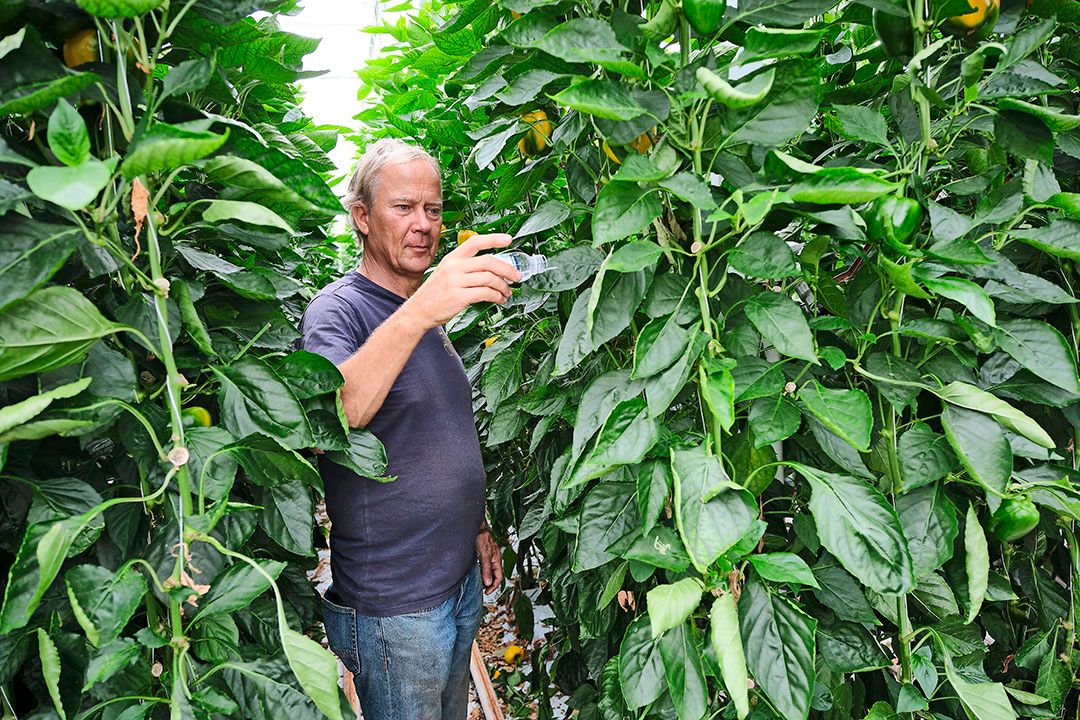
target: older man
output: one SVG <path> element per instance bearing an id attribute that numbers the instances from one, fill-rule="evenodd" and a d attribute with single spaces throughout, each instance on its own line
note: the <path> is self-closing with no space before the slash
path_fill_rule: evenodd
<path id="1" fill-rule="evenodd" d="M 484 523 L 485 475 L 472 409 L 472 393 L 464 368 L 442 325 L 473 302 L 505 302 L 520 274 L 508 264 L 477 252 L 509 245 L 509 235 L 476 235 L 448 254 L 424 281 L 438 247 L 442 208 L 439 166 L 430 154 L 400 141 L 384 139 L 367 148 L 350 183 L 346 207 L 364 250 L 360 267 L 324 288 L 309 305 L 301 322 L 303 347 L 331 359 L 343 374 L 342 401 L 350 426 L 368 428 L 385 445 L 392 483 L 378 483 L 322 458 L 320 466 L 332 528 L 330 538 L 333 585 L 324 598 L 324 620 L 330 645 L 353 675 L 366 720 L 465 720 L 467 709 L 470 650 L 482 613 L 482 590 L 493 591 L 502 580 L 501 553 Z"/>

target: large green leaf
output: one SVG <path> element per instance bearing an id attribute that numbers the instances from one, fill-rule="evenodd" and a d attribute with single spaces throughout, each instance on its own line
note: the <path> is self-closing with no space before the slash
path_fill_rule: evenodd
<path id="1" fill-rule="evenodd" d="M 708 695 L 702 663 L 702 655 L 697 645 L 692 626 L 688 623 L 683 623 L 669 630 L 660 640 L 659 645 L 669 692 L 680 720 L 701 720 L 707 711 Z"/>
<path id="2" fill-rule="evenodd" d="M 979 483 L 994 492 L 1003 493 L 1010 479 L 1013 467 L 1013 454 L 1001 428 L 990 416 L 962 407 L 946 405 L 941 416 L 942 425 L 949 442 L 970 476 Z"/>
<path id="3" fill-rule="evenodd" d="M 718 458 L 711 456 L 703 445 L 692 448 L 680 448 L 671 450 L 674 485 L 674 499 L 676 523 L 680 534 L 695 567 L 704 574 L 712 563 L 745 535 L 757 517 L 757 508 L 750 494 L 727 477 Z"/>
<path id="4" fill-rule="evenodd" d="M 282 646 L 290 667 L 307 694 L 330 720 L 343 720 L 337 680 L 337 672 L 338 660 L 332 653 L 310 638 L 282 624 L 281 631 Z M 285 618 L 281 616 L 279 622 L 284 623 Z"/>
<path id="5" fill-rule="evenodd" d="M 637 397 L 618 404 L 611 412 L 602 428 L 594 448 L 584 459 L 569 481 L 567 487 L 583 483 L 607 473 L 618 465 L 630 465 L 639 463 L 656 442 L 659 436 L 659 424 L 656 419 L 649 417 L 644 399 Z"/>
<path id="6" fill-rule="evenodd" d="M 947 496 L 942 483 L 936 482 L 907 492 L 896 499 L 896 507 L 911 554 L 916 578 L 920 578 L 942 566 L 953 554 L 953 544 L 958 532 L 958 523 L 955 507 Z"/>
<path id="7" fill-rule="evenodd" d="M 755 232 L 743 238 L 729 256 L 731 266 L 748 276 L 767 279 L 781 279 L 798 274 L 795 257 L 787 243 L 772 232 Z"/>
<path id="8" fill-rule="evenodd" d="M 146 580 L 132 567 L 124 567 L 115 573 L 97 565 L 79 565 L 68 570 L 65 576 L 68 597 L 76 618 L 91 643 L 99 647 L 109 643 L 117 638 L 140 605 L 147 590 Z"/>
<path id="9" fill-rule="evenodd" d="M 872 411 L 869 399 L 863 391 L 856 389 L 841 389 L 827 388 L 813 380 L 799 391 L 799 398 L 816 418 L 834 433 L 860 451 L 868 453 L 873 421 Z"/>
<path id="10" fill-rule="evenodd" d="M 314 505 L 309 487 L 301 482 L 287 480 L 271 488 L 261 488 L 260 494 L 263 510 L 260 520 L 260 525 L 269 537 L 287 551 L 303 556 L 313 555 L 312 532 L 314 521 Z"/>
<path id="11" fill-rule="evenodd" d="M 321 488 L 321 479 L 317 471 L 299 454 L 281 444 L 281 441 L 259 433 L 255 433 L 227 446 L 229 453 L 243 468 L 249 480 L 256 485 L 267 487 L 273 487 L 285 482 L 300 481 L 312 487 Z"/>
<path id="12" fill-rule="evenodd" d="M 165 171 L 180 167 L 214 152 L 228 139 L 228 132 L 220 134 L 199 130 L 191 130 L 177 126 L 160 123 L 152 126 L 130 147 L 121 165 L 121 170 L 125 178 L 129 180 L 137 176 L 160 171 Z"/>
<path id="13" fill-rule="evenodd" d="M 904 492 L 909 491 L 932 483 L 942 478 L 955 467 L 957 461 L 945 436 L 932 430 L 926 423 L 916 422 L 899 437 L 897 452 Z"/>
<path id="14" fill-rule="evenodd" d="M 631 94 L 625 85 L 611 79 L 589 79 L 575 84 L 551 97 L 558 104 L 601 118 L 612 120 L 631 120 L 646 113 L 647 109 Z"/>
<path id="15" fill-rule="evenodd" d="M 653 188 L 643 187 L 637 183 L 613 181 L 603 187 L 598 195 L 592 218 L 593 239 L 596 244 L 615 242 L 631 235 L 639 233 L 662 213 L 662 205 L 657 191 Z"/>
<path id="16" fill-rule="evenodd" d="M 271 583 L 266 576 L 276 579 L 286 567 L 285 563 L 272 560 L 260 559 L 255 561 L 262 568 L 260 572 L 247 563 L 237 561 L 224 572 L 215 577 L 210 589 L 199 601 L 199 608 L 191 622 L 196 622 L 216 614 L 230 613 L 248 606 L 256 598 L 271 587 Z"/>
<path id="17" fill-rule="evenodd" d="M 385 448 L 375 435 L 363 428 L 354 428 L 349 431 L 348 437 L 349 445 L 348 450 L 327 452 L 326 457 L 331 460 L 350 469 L 364 477 L 376 479 L 385 476 L 387 465 L 387 460 Z"/>
<path id="18" fill-rule="evenodd" d="M 47 690 L 56 711 L 62 720 L 66 720 L 67 716 L 62 702 L 60 690 L 61 670 L 61 663 L 59 653 L 56 646 L 47 634 L 44 628 L 37 628 L 37 636 L 40 660 Z"/>
<path id="19" fill-rule="evenodd" d="M 0 442 L 5 442 L 4 438 L 9 431 L 29 421 L 48 408 L 54 400 L 69 398 L 77 395 L 88 387 L 92 383 L 92 378 L 84 378 L 75 382 L 62 385 L 51 390 L 33 396 L 23 401 L 11 404 L 0 408 Z"/>
<path id="20" fill-rule="evenodd" d="M 646 615 L 641 615 L 631 623 L 621 643 L 619 655 L 619 676 L 623 697 L 628 707 L 632 709 L 644 706 L 656 700 L 666 690 L 666 684 L 663 660 L 659 648 L 659 642 L 653 639 L 649 619 Z"/>
<path id="21" fill-rule="evenodd" d="M 821 543 L 834 555 L 849 572 L 870 588 L 880 593 L 897 594 L 912 591 L 916 583 L 910 551 L 896 512 L 881 493 L 864 479 L 825 472 L 799 464 L 792 464 L 811 484 L 810 508 L 816 522 Z"/>
<path id="22" fill-rule="evenodd" d="M 31 220 L 19 214 L 11 213 L 4 217 L 4 241 L 0 246 L 0 311 L 31 293 L 55 274 L 75 249 L 79 230 L 73 226 L 66 226 Z"/>
<path id="23" fill-rule="evenodd" d="M 813 337 L 802 311 L 792 300 L 779 293 L 763 292 L 748 299 L 744 308 L 747 317 L 754 325 L 765 339 L 770 343 L 782 354 L 814 363 L 818 362 L 814 349 Z"/>
<path id="24" fill-rule="evenodd" d="M 162 0 L 77 0 L 77 4 L 84 10 L 92 15 L 100 17 L 113 19 L 120 18 L 132 18 L 144 15 L 155 9 L 160 5 Z"/>
<path id="25" fill-rule="evenodd" d="M 8 582 L 5 588 L 3 605 L 0 611 L 0 634 L 5 634 L 25 626 L 59 571 L 63 561 L 76 538 L 75 525 L 71 520 L 56 522 L 41 522 L 28 525 L 10 572 Z"/>
<path id="26" fill-rule="evenodd" d="M 236 221 L 279 229 L 291 234 L 295 234 L 293 228 L 275 212 L 258 203 L 248 201 L 226 200 L 214 199 L 203 210 L 202 216 L 205 221 L 212 223 Z"/>
<path id="27" fill-rule="evenodd" d="M 1055 219 L 1047 226 L 1039 228 L 1013 231 L 1010 235 L 1049 254 L 1080 262 L 1080 223 L 1075 220 L 1063 219 Z"/>
<path id="28" fill-rule="evenodd" d="M 1000 423 L 1045 448 L 1054 448 L 1055 444 L 1046 432 L 1030 417 L 1003 400 L 976 386 L 960 381 L 953 381 L 944 387 L 934 390 L 939 397 L 955 405 L 991 415 Z"/>
<path id="29" fill-rule="evenodd" d="M 122 328 L 104 318 L 93 304 L 77 291 L 68 287 L 54 286 L 37 290 L 25 299 L 9 307 L 0 314 L 0 337 L 4 338 L 0 350 L 0 380 L 8 380 L 32 373 L 44 372 L 79 361 L 90 347 L 101 337 L 118 331 Z"/>
<path id="30" fill-rule="evenodd" d="M 748 671 L 741 637 L 739 620 L 733 593 L 727 592 L 718 597 L 714 602 L 710 614 L 710 641 L 718 660 L 724 685 L 730 698 L 734 702 L 739 720 L 744 720 L 750 711 L 748 693 Z"/>
<path id="31" fill-rule="evenodd" d="M 236 436 L 241 437 L 254 433 L 263 433 L 279 439 L 289 447 L 294 449 L 310 447 L 313 440 L 310 426 L 302 406 L 289 387 L 267 363 L 254 357 L 246 357 L 230 365 L 212 367 L 213 372 L 221 382 L 219 397 L 222 420 L 226 428 Z"/>
<path id="32" fill-rule="evenodd" d="M 1064 336 L 1054 327 L 1041 321 L 1023 318 L 1005 321 L 998 326 L 996 337 L 1001 348 L 1018 362 L 1037 376 L 1074 395 L 1080 394 L 1080 381 L 1078 377 L 1077 360 Z"/>
<path id="33" fill-rule="evenodd" d="M 816 677 L 814 666 L 816 621 L 786 599 L 772 592 L 757 577 L 752 577 L 743 589 L 738 605 L 739 624 L 747 666 L 755 681 L 785 720 L 804 720 L 808 715 Z"/>
<path id="34" fill-rule="evenodd" d="M 965 711 L 971 720 L 1014 720 L 1017 716 L 1010 703 L 1004 687 L 1001 683 L 987 682 L 971 682 L 957 672 L 947 652 L 945 662 L 946 677 L 958 696 Z"/>
<path id="35" fill-rule="evenodd" d="M 695 578 L 685 578 L 674 583 L 655 586 L 647 594 L 647 606 L 653 638 L 658 638 L 667 631 L 683 623 L 701 602 L 703 587 L 701 581 Z"/>
<path id="36" fill-rule="evenodd" d="M 617 557 L 607 551 L 611 545 L 638 526 L 637 510 L 634 498 L 634 484 L 624 482 L 606 481 L 600 483 L 590 491 L 583 502 L 579 522 L 573 565 L 575 573 L 599 567 Z"/>
<path id="37" fill-rule="evenodd" d="M 27 184 L 36 196 L 72 211 L 81 210 L 91 203 L 108 184 L 111 178 L 115 162 L 104 162 L 94 159 L 90 159 L 80 164 L 69 167 L 40 166 L 33 168 L 27 176 Z"/>
<path id="38" fill-rule="evenodd" d="M 69 166 L 75 166 L 85 162 L 90 158 L 90 141 L 85 122 L 72 105 L 65 99 L 61 98 L 50 116 L 48 126 L 48 137 L 49 147 L 61 162 Z"/>
<path id="39" fill-rule="evenodd" d="M 987 541 L 976 511 L 974 505 L 969 505 L 965 523 L 964 545 L 965 555 L 964 561 L 967 586 L 967 613 L 966 622 L 971 623 L 978 615 L 987 592 L 989 572 L 989 557 Z"/>

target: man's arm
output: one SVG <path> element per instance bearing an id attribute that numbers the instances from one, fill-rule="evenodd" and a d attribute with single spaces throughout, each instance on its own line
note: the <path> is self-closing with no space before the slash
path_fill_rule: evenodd
<path id="1" fill-rule="evenodd" d="M 481 250 L 509 245 L 511 238 L 506 234 L 475 235 L 446 256 L 420 288 L 368 338 L 356 352 L 338 366 L 345 382 L 341 392 L 342 401 L 350 427 L 364 427 L 381 408 L 390 390 L 424 333 L 447 322 L 470 304 L 481 302 L 504 303 L 510 296 L 509 282 L 520 282 L 521 274 L 508 264 L 489 256 L 475 256 Z"/>

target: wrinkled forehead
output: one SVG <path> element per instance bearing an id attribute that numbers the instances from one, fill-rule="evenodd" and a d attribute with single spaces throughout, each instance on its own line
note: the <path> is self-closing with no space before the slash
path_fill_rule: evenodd
<path id="1" fill-rule="evenodd" d="M 391 201 L 399 199 L 408 199 L 413 201 L 436 202 L 441 203 L 441 179 L 437 171 L 426 160 L 414 159 L 398 163 L 389 163 L 380 169 L 375 180 L 374 194 L 376 201 Z"/>

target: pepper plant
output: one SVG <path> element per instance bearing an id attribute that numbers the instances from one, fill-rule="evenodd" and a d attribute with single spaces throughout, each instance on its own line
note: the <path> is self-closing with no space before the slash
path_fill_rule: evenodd
<path id="1" fill-rule="evenodd" d="M 342 377 L 325 358 L 292 350 L 296 322 L 316 285 L 342 269 L 324 228 L 341 207 L 326 181 L 338 129 L 315 126 L 300 110 L 295 85 L 303 58 L 318 42 L 279 30 L 276 13 L 291 11 L 296 3 L 212 0 L 83 0 L 0 4 L 0 437 L 0 548 L 6 569 L 0 623 L 0 700 L 5 718 L 342 718 L 350 709 L 337 685 L 337 662 L 320 644 L 319 602 L 305 572 L 315 566 L 313 504 L 321 490 L 320 477 L 301 450 L 315 446 L 372 478 L 385 474 L 383 451 L 372 435 L 348 429 L 337 396 Z"/>
<path id="2" fill-rule="evenodd" d="M 533 596 L 554 609 L 554 629 L 532 655 L 530 683 L 541 717 L 551 717 L 550 695 L 560 689 L 583 718 L 662 717 L 932 717 L 986 720 L 1075 715 L 1080 556 L 1073 533 L 1080 514 L 1076 443 L 1080 427 L 1076 261 L 1080 258 L 1080 150 L 1075 2 L 973 7 L 965 0 L 626 1 L 472 0 L 426 4 L 417 16 L 383 24 L 394 43 L 361 73 L 371 107 L 361 117 L 368 134 L 409 138 L 436 153 L 444 165 L 446 241 L 463 229 L 512 233 L 525 251 L 545 253 L 554 269 L 524 284 L 506 306 L 468 309 L 449 326 L 473 378 L 495 522 L 517 545 L 506 557 L 520 572 L 511 600 L 522 633 L 531 633 Z M 874 15 L 887 17 L 895 37 L 879 41 Z M 551 124 L 549 142 L 536 143 L 538 112 Z M 979 11 L 991 27 L 960 20 Z"/>

